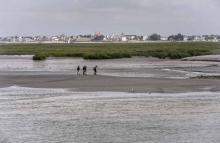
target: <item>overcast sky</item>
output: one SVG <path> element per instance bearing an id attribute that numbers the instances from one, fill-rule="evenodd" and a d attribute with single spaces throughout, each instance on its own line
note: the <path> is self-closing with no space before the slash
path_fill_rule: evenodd
<path id="1" fill-rule="evenodd" d="M 123 33 L 132 34 L 130 33 L 148 35 L 155 32 L 164 35 L 175 34 L 180 32 L 184 34 L 220 34 L 220 0 L 0 0 L 0 36 L 19 35 L 48 35 L 61 34 L 63 33 L 68 35 L 92 33 L 97 32 L 101 32 L 105 34 L 118 33 L 125 32 Z"/>

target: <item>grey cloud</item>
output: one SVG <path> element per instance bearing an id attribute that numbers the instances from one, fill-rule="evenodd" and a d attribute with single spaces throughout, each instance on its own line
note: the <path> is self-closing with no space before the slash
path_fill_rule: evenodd
<path id="1" fill-rule="evenodd" d="M 100 31 L 105 33 L 122 32 L 126 33 L 149 34 L 156 32 L 166 35 L 181 32 L 185 34 L 216 34 L 220 33 L 219 27 L 220 23 L 219 16 L 220 10 L 219 8 L 220 4 L 219 0 L 36 0 L 38 1 L 32 0 L 0 0 L 0 35 L 14 35 L 18 34 L 33 35 L 37 34 L 46 35 L 64 33 L 70 34 L 85 33 Z"/>

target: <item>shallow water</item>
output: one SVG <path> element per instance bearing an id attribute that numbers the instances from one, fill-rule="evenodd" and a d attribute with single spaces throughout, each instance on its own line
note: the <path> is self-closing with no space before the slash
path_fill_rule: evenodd
<path id="1" fill-rule="evenodd" d="M 39 75 L 40 74 L 76 74 L 76 67 L 79 65 L 83 66 L 84 65 L 88 65 L 88 73 L 92 75 L 92 68 L 96 65 L 98 65 L 98 74 L 103 75 L 113 76 L 130 77 L 146 77 L 169 78 L 186 78 L 198 76 L 203 75 L 220 75 L 220 62 L 192 61 L 168 60 L 160 60 L 153 58 L 137 58 L 125 59 L 103 60 L 85 60 L 77 58 L 49 58 L 48 60 L 44 61 L 37 62 L 32 60 L 32 56 L 0 56 L 0 75 L 11 74 L 20 74 L 26 75 L 31 74 L 31 75 L 35 74 Z"/>
<path id="2" fill-rule="evenodd" d="M 13 86 L 14 87 L 2 88 L 0 90 L 0 141 L 15 143 L 53 143 L 57 142 L 68 143 L 101 143 L 105 142 L 124 143 L 176 143 L 220 143 L 220 92 L 203 92 L 193 93 L 171 94 L 149 94 L 109 92 L 75 92 L 62 89 L 38 89 Z"/>

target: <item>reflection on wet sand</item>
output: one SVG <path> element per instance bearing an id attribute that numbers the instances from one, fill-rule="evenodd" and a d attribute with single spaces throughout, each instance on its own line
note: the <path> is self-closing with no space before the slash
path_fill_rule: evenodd
<path id="1" fill-rule="evenodd" d="M 45 61 L 38 62 L 32 61 L 31 56 L 0 56 L 0 74 L 4 75 L 5 74 L 20 74 L 27 75 L 32 74 L 30 75 L 37 74 L 35 75 L 44 74 L 76 74 L 77 72 L 76 70 L 78 65 L 88 65 L 88 74 L 94 74 L 92 69 L 95 65 L 99 65 L 99 74 L 109 76 L 132 77 L 144 77 L 171 78 L 180 79 L 199 76 L 203 75 L 208 76 L 212 76 L 212 75 L 216 76 L 220 75 L 220 62 L 200 61 L 192 61 L 170 60 L 161 60 L 153 58 L 137 58 L 125 59 L 103 60 L 86 60 L 74 58 L 73 59 L 69 58 L 51 58 Z"/>

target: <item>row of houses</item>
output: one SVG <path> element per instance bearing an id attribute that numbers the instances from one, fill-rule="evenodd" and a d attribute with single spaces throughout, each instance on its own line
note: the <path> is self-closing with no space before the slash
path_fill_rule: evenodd
<path id="1" fill-rule="evenodd" d="M 132 40 L 143 41 L 183 41 L 188 42 L 192 41 L 197 42 L 207 42 L 205 41 L 212 42 L 220 42 L 220 35 L 201 35 L 203 36 L 197 35 L 188 36 L 186 35 L 179 34 L 175 35 L 172 35 L 167 37 L 165 36 L 160 36 L 159 34 L 157 39 L 150 39 L 151 35 L 149 36 L 144 36 L 128 35 L 123 35 L 120 40 L 121 41 L 126 42 L 127 40 L 127 42 Z"/>
<path id="2" fill-rule="evenodd" d="M 167 37 L 161 36 L 157 34 L 148 36 L 138 35 L 134 35 L 118 34 L 104 35 L 100 33 L 96 33 L 94 34 L 83 35 L 71 36 L 67 36 L 63 34 L 62 35 L 54 36 L 48 37 L 50 36 L 16 36 L 0 37 L 0 42 L 3 43 L 66 43 L 85 42 L 130 42 L 159 41 L 186 41 L 184 42 L 190 41 L 194 41 L 196 42 L 201 41 L 220 42 L 220 35 L 201 35 L 203 36 L 197 35 L 191 35 L 189 36 L 180 34 L 168 36 Z"/>

